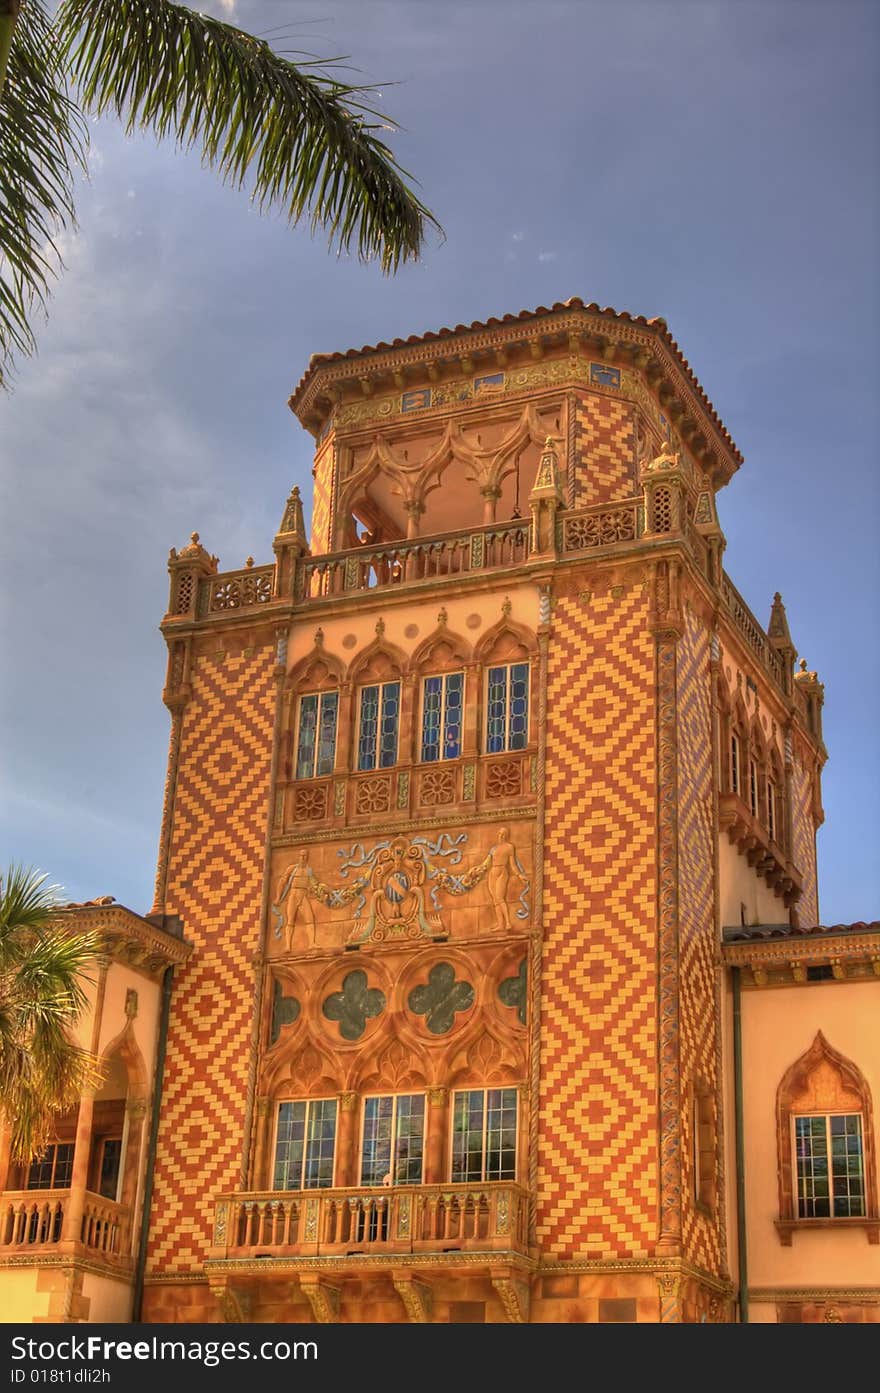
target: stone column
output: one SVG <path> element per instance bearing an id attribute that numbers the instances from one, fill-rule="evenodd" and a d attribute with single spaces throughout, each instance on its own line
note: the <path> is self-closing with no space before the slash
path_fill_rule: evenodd
<path id="1" fill-rule="evenodd" d="M 449 1103 L 449 1090 L 445 1088 L 435 1088 L 428 1091 L 428 1113 L 426 1123 L 425 1156 L 425 1184 L 441 1184 L 447 1179 L 445 1162 L 446 1158 Z"/>
<path id="2" fill-rule="evenodd" d="M 64 1242 L 80 1242 L 87 1185 L 92 1133 L 95 1091 L 91 1089 L 84 1092 L 81 1098 L 77 1124 L 70 1190 L 65 1212 L 62 1236 Z"/>
<path id="3" fill-rule="evenodd" d="M 357 1172 L 356 1135 L 356 1125 L 359 1096 L 356 1092 L 346 1092 L 338 1095 L 338 1110 L 336 1156 L 336 1186 L 341 1187 L 356 1185 L 360 1178 Z"/>

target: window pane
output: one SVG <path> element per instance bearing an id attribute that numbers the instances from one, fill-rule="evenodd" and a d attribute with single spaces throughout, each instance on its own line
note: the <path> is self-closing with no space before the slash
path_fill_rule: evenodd
<path id="1" fill-rule="evenodd" d="M 442 679 L 437 676 L 425 679 L 423 690 L 423 710 L 421 758 L 423 762 L 437 761 L 440 757 L 440 733 L 441 711 Z"/>
<path id="2" fill-rule="evenodd" d="M 296 767 L 296 779 L 313 777 L 314 769 L 318 700 L 317 695 L 309 695 L 301 698 L 300 705 L 298 745 Z"/>
<path id="3" fill-rule="evenodd" d="M 457 1092 L 454 1097 L 453 1124 L 452 1181 L 458 1183 L 482 1180 L 482 1149 L 484 1094 L 481 1089 L 463 1092 Z"/>
<path id="4" fill-rule="evenodd" d="M 393 1128 L 393 1097 L 371 1097 L 365 1100 L 361 1170 L 361 1185 L 382 1185 L 385 1176 L 391 1169 L 392 1132 Z"/>
<path id="5" fill-rule="evenodd" d="M 358 749 L 358 771 L 371 770 L 376 767 L 376 757 L 379 705 L 379 686 L 370 686 L 362 689 L 361 695 Z"/>
<path id="6" fill-rule="evenodd" d="M 515 1088 L 488 1091 L 487 1114 L 487 1132 L 485 1180 L 515 1179 L 516 1108 L 517 1096 Z"/>
<path id="7" fill-rule="evenodd" d="M 422 1179 L 425 1103 L 424 1094 L 399 1096 L 396 1101 L 396 1128 L 394 1177 L 397 1184 L 420 1184 Z"/>
<path id="8" fill-rule="evenodd" d="M 798 1216 L 806 1218 L 839 1217 L 859 1217 L 865 1212 L 861 1118 L 858 1114 L 847 1115 L 838 1114 L 827 1116 L 796 1117 L 795 1124 L 798 1201 Z"/>
<path id="9" fill-rule="evenodd" d="M 400 707 L 400 683 L 386 683 L 382 689 L 382 715 L 380 753 L 379 763 L 381 768 L 387 768 L 396 764 L 397 760 L 399 713 Z"/>
<path id="10" fill-rule="evenodd" d="M 445 679 L 444 741 L 443 758 L 448 759 L 458 758 L 461 751 L 461 735 L 463 688 L 463 673 L 449 674 Z"/>
<path id="11" fill-rule="evenodd" d="M 336 1117 L 336 1099 L 313 1100 L 309 1105 L 308 1120 L 308 1130 L 303 1181 L 303 1189 L 332 1187 L 335 1143 Z"/>
<path id="12" fill-rule="evenodd" d="M 27 1189 L 52 1189 L 52 1180 L 55 1150 L 55 1146 L 49 1146 L 42 1155 L 31 1162 L 28 1173 Z"/>
<path id="13" fill-rule="evenodd" d="M 74 1151 L 74 1143 L 57 1144 L 55 1148 L 55 1165 L 53 1181 L 53 1188 L 67 1188 L 71 1186 Z"/>
<path id="14" fill-rule="evenodd" d="M 284 1102 L 279 1108 L 273 1188 L 282 1190 L 301 1189 L 306 1107 L 305 1102 Z"/>
<path id="15" fill-rule="evenodd" d="M 338 692 L 323 693 L 321 700 L 320 731 L 316 772 L 318 776 L 330 775 L 334 770 L 338 703 Z"/>
<path id="16" fill-rule="evenodd" d="M 510 670 L 510 696 L 509 749 L 516 750 L 525 748 L 528 742 L 528 685 L 529 669 L 527 664 L 514 664 Z"/>
<path id="17" fill-rule="evenodd" d="M 507 705 L 507 687 L 508 669 L 504 667 L 489 668 L 487 718 L 487 753 L 497 753 L 506 749 Z"/>

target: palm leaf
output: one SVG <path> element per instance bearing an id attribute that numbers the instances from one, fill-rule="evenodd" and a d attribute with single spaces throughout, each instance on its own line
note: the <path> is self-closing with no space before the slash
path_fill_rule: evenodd
<path id="1" fill-rule="evenodd" d="M 35 310 L 45 310 L 52 280 L 62 267 L 56 240 L 60 231 L 76 222 L 72 190 L 72 169 L 85 166 L 86 128 L 80 113 L 68 96 L 60 51 L 42 0 L 28 0 L 21 9 L 12 39 L 7 75 L 0 102 L 0 386 L 8 385 L 8 372 L 17 353 L 28 354 L 36 348 L 31 322 Z"/>
<path id="2" fill-rule="evenodd" d="M 409 178 L 379 134 L 395 127 L 368 102 L 377 89 L 345 84 L 320 62 L 298 65 L 276 54 L 267 43 L 234 27 L 165 0 L 62 0 L 56 21 L 84 107 L 95 115 L 114 110 L 130 133 L 137 128 L 151 130 L 158 138 L 173 137 L 185 148 L 198 146 L 206 163 L 237 188 L 249 180 L 258 207 L 279 206 L 293 224 L 308 216 L 313 232 L 321 227 L 339 252 L 355 249 L 362 260 L 378 258 L 386 273 L 420 254 L 427 225 L 439 226 L 405 181 Z"/>

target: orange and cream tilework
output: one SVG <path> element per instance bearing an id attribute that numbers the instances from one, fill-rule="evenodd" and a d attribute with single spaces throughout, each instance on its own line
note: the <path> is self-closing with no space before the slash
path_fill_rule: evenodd
<path id="1" fill-rule="evenodd" d="M 648 626 L 649 595 L 635 582 L 620 594 L 559 595 L 553 614 L 549 668 L 540 1124 L 538 1159 L 538 1241 L 545 1258 L 636 1256 L 650 1251 L 657 1235 L 655 699 L 654 646 Z"/>
<path id="2" fill-rule="evenodd" d="M 631 403 L 593 394 L 578 397 L 575 406 L 575 450 L 576 464 L 572 505 L 576 507 L 633 497 L 638 491 L 635 464 L 634 409 Z"/>
<path id="3" fill-rule="evenodd" d="M 242 1146 L 253 1004 L 253 958 L 260 944 L 260 909 L 274 708 L 274 649 L 263 647 L 237 655 L 204 655 L 194 660 L 191 699 L 184 712 L 166 897 L 166 912 L 182 916 L 185 936 L 196 948 L 174 980 L 148 1253 L 148 1271 L 165 1273 L 199 1270 L 210 1242 L 215 1196 L 238 1185 Z"/>
<path id="4" fill-rule="evenodd" d="M 677 648 L 679 831 L 679 935 L 683 1191 L 682 1196 L 682 1229 L 685 1257 L 716 1273 L 721 1265 L 719 1221 L 695 1209 L 693 1163 L 693 1086 L 697 1079 L 716 1094 L 718 1028 L 716 997 L 716 927 L 712 884 L 715 840 L 713 825 L 710 659 L 709 634 L 703 622 L 686 610 L 685 629 Z"/>
<path id="5" fill-rule="evenodd" d="M 815 831 L 812 810 L 812 782 L 809 773 L 796 753 L 794 758 L 792 778 L 792 827 L 793 861 L 804 877 L 804 891 L 796 906 L 801 927 L 813 927 L 819 924 Z"/>

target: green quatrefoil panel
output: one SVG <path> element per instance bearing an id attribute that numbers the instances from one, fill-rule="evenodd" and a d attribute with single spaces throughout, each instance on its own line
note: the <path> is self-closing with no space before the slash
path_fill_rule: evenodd
<path id="1" fill-rule="evenodd" d="M 385 997 L 380 989 L 367 987 L 367 974 L 361 970 L 355 970 L 348 973 L 343 980 L 341 991 L 332 993 L 325 999 L 322 1009 L 324 1016 L 329 1020 L 338 1022 L 341 1036 L 350 1041 L 359 1039 L 365 1031 L 367 1020 L 379 1015 L 385 1007 Z"/>
<path id="2" fill-rule="evenodd" d="M 301 1013 L 301 1005 L 298 999 L 292 996 L 288 997 L 283 994 L 282 983 L 277 977 L 274 981 L 270 1039 L 270 1043 L 274 1045 L 277 1041 L 284 1026 L 295 1023 Z"/>
<path id="3" fill-rule="evenodd" d="M 432 967 L 428 975 L 428 983 L 413 988 L 408 997 L 409 1008 L 417 1015 L 424 1015 L 428 1030 L 435 1034 L 442 1034 L 451 1029 L 456 1013 L 468 1010 L 475 1000 L 474 989 L 470 983 L 455 978 L 455 970 L 449 963 L 441 962 Z"/>
<path id="4" fill-rule="evenodd" d="M 520 963 L 517 975 L 503 980 L 498 987 L 498 995 L 503 1004 L 517 1009 L 517 1017 L 520 1023 L 525 1025 L 526 1021 L 527 995 L 527 963 L 525 957 Z"/>

